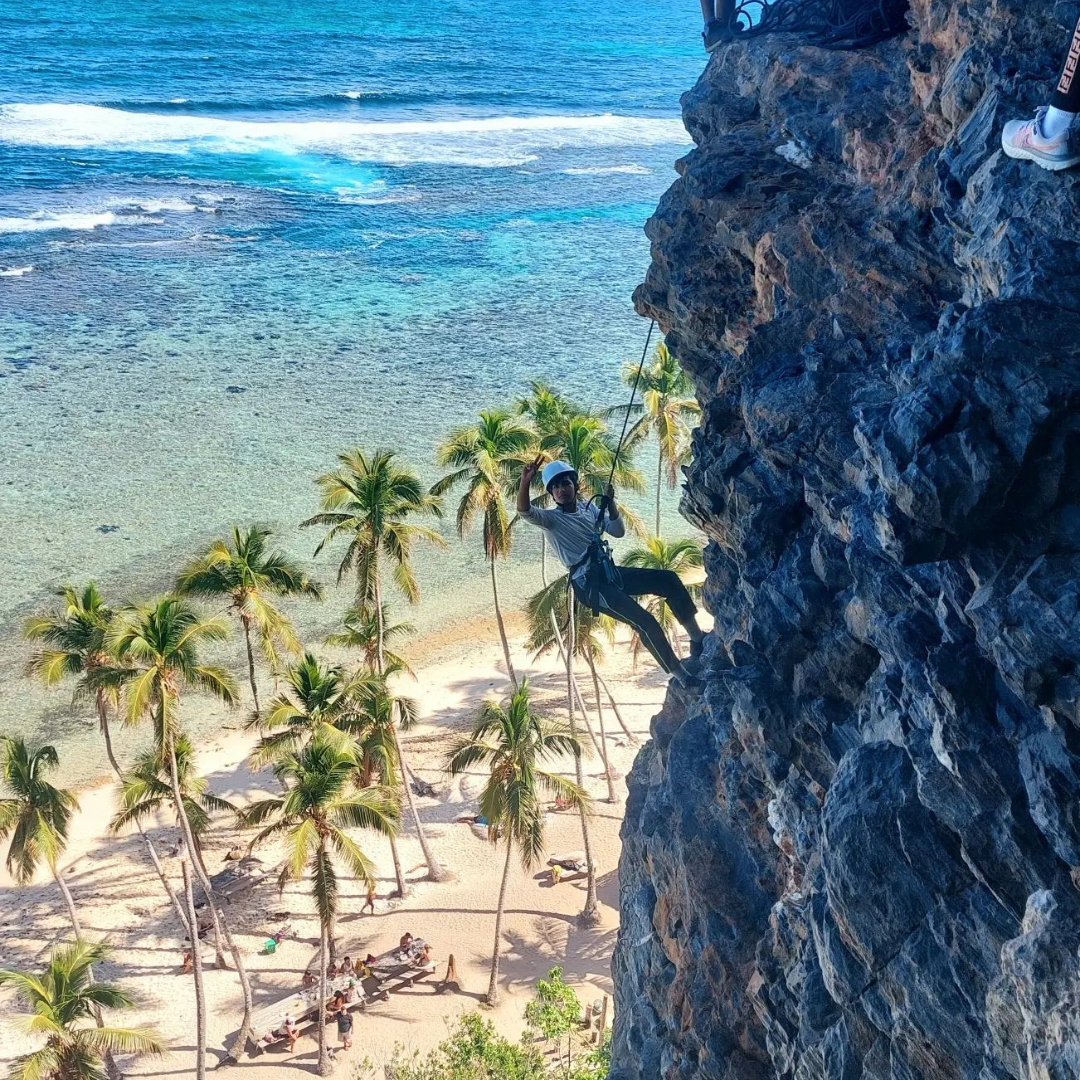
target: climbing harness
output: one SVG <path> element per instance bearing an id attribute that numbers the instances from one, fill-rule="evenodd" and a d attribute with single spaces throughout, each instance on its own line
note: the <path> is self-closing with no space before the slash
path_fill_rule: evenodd
<path id="1" fill-rule="evenodd" d="M 605 491 L 611 486 L 626 436 L 630 417 L 656 321 L 652 318 L 642 354 L 632 386 L 631 398 L 627 408 L 621 433 L 613 458 L 608 481 L 603 492 L 592 496 L 587 505 L 595 504 L 598 511 L 595 534 L 584 556 L 569 569 L 568 586 L 574 581 L 576 572 L 585 568 L 580 583 L 590 598 L 589 603 L 595 617 L 599 615 L 600 591 L 606 587 L 622 588 L 622 575 L 613 557 L 610 546 L 604 538 L 604 522 L 611 502 Z"/>

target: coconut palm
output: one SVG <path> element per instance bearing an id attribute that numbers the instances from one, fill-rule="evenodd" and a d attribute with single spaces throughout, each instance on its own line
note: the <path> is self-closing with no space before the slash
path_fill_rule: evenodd
<path id="1" fill-rule="evenodd" d="M 149 750 L 139 755 L 132 767 L 122 777 L 119 798 L 120 806 L 109 825 L 109 831 L 115 835 L 131 824 L 154 816 L 164 807 L 173 807 L 173 796 L 168 765 L 157 750 Z M 229 813 L 239 818 L 239 811 L 232 803 L 213 794 L 206 778 L 195 773 L 193 748 L 188 735 L 178 733 L 175 740 L 178 772 L 186 816 L 191 826 L 198 852 L 201 858 L 201 839 L 208 830 L 212 814 Z"/>
<path id="2" fill-rule="evenodd" d="M 249 680 L 257 716 L 260 709 L 252 641 L 253 628 L 262 653 L 272 671 L 276 671 L 281 664 L 281 651 L 292 655 L 300 651 L 296 632 L 288 618 L 272 602 L 270 597 L 306 596 L 321 599 L 321 587 L 311 580 L 300 566 L 281 552 L 266 550 L 271 530 L 258 526 L 245 528 L 233 527 L 230 539 L 218 539 L 179 573 L 176 588 L 178 594 L 227 598 L 243 629 L 247 655 Z"/>
<path id="3" fill-rule="evenodd" d="M 424 492 L 413 471 L 397 465 L 395 451 L 379 450 L 368 456 L 361 448 L 339 455 L 339 469 L 317 480 L 322 492 L 322 512 L 305 521 L 303 526 L 326 525 L 329 530 L 316 549 L 316 555 L 337 537 L 347 537 L 349 542 L 337 572 L 339 583 L 350 571 L 356 575 L 356 607 L 370 606 L 377 620 L 374 671 L 380 676 L 387 672 L 382 572 L 385 561 L 392 566 L 392 579 L 399 593 L 411 604 L 418 603 L 420 592 L 410 558 L 417 542 L 445 545 L 438 532 L 414 522 L 419 516 L 441 517 L 441 504 L 436 494 Z M 409 809 L 427 865 L 429 880 L 442 881 L 446 875 L 430 847 L 407 780 L 403 785 Z M 405 759 L 398 740 L 397 758 L 405 778 Z"/>
<path id="4" fill-rule="evenodd" d="M 668 488 L 674 489 L 678 482 L 679 467 L 689 459 L 691 425 L 700 415 L 700 407 L 693 396 L 694 388 L 690 379 L 664 343 L 658 343 L 651 362 L 642 369 L 638 380 L 638 366 L 630 361 L 623 368 L 623 379 L 627 386 L 637 386 L 637 399 L 632 406 L 617 406 L 607 411 L 608 415 L 633 416 L 639 417 L 626 433 L 625 447 L 632 450 L 651 433 L 655 435 L 658 443 L 658 466 L 655 505 L 655 534 L 659 537 L 661 529 L 660 509 L 662 488 L 665 474 Z"/>
<path id="5" fill-rule="evenodd" d="M 19 884 L 29 884 L 43 862 L 48 867 L 61 893 L 77 939 L 82 937 L 82 929 L 70 890 L 58 863 L 66 845 L 71 814 L 79 807 L 74 794 L 50 783 L 45 776 L 60 763 L 55 748 L 46 744 L 31 751 L 22 738 L 3 736 L 0 740 L 0 776 L 11 796 L 0 800 L 0 839 L 11 838 L 6 860 L 8 870 Z M 119 1071 L 106 1048 L 105 1063 L 110 1078 L 120 1077 Z M 87 979 L 93 980 L 92 970 L 87 968 Z M 101 1017 L 96 1015 L 97 1026 L 102 1027 Z"/>
<path id="6" fill-rule="evenodd" d="M 307 652 L 282 674 L 282 685 L 279 692 L 271 701 L 264 716 L 252 718 L 246 726 L 264 733 L 251 754 L 251 764 L 257 768 L 273 763 L 284 752 L 292 750 L 321 733 L 324 738 L 332 738 L 335 732 L 345 733 L 356 727 L 357 693 L 364 685 L 382 684 L 381 677 L 365 672 L 347 672 L 342 666 L 322 663 L 311 652 Z M 337 741 L 346 746 L 348 738 Z"/>
<path id="7" fill-rule="evenodd" d="M 650 537 L 644 544 L 628 552 L 622 561 L 624 566 L 673 571 L 681 576 L 703 565 L 702 550 L 698 541 L 692 538 L 685 538 L 668 542 L 659 537 Z M 673 638 L 676 632 L 677 623 L 667 603 L 661 597 L 651 596 L 644 599 L 644 606 L 655 618 L 669 638 Z M 644 645 L 636 632 L 631 639 L 632 654 L 635 666 Z M 692 596 L 701 592 L 698 586 L 688 586 Z"/>
<path id="8" fill-rule="evenodd" d="M 343 616 L 344 630 L 328 635 L 324 641 L 328 645 L 362 652 L 365 665 L 373 671 L 377 668 L 379 634 L 381 629 L 384 648 L 383 657 L 385 666 L 412 675 L 416 674 L 404 657 L 389 648 L 395 639 L 411 637 L 416 631 L 415 625 L 407 622 L 391 623 L 388 605 L 384 604 L 380 618 L 369 603 L 348 608 Z"/>
<path id="9" fill-rule="evenodd" d="M 214 922 L 216 963 L 225 966 L 220 944 L 223 939 L 232 956 L 242 988 L 244 1011 L 238 1036 L 233 1045 L 233 1054 L 246 1047 L 252 1037 L 251 1022 L 252 1001 L 250 985 L 242 958 L 216 900 L 187 814 L 180 780 L 177 747 L 180 735 L 179 706 L 182 691 L 201 691 L 229 705 L 236 701 L 236 687 L 232 676 L 220 667 L 204 664 L 198 654 L 202 646 L 223 641 L 228 637 L 228 622 L 222 617 L 205 618 L 185 597 L 166 596 L 118 614 L 110 629 L 108 640 L 110 651 L 127 667 L 108 670 L 107 677 L 124 691 L 125 720 L 133 725 L 148 716 L 153 724 L 156 750 L 169 771 L 169 782 L 183 840 L 181 862 L 189 860 L 205 895 Z M 197 921 L 190 893 L 187 889 L 187 914 L 192 933 L 193 954 L 198 954 Z M 197 1067 L 204 1068 L 205 1039 L 197 1047 Z M 197 994 L 202 995 L 196 978 Z"/>
<path id="10" fill-rule="evenodd" d="M 614 637 L 614 622 L 606 615 L 594 616 L 591 609 L 582 604 L 575 604 L 575 657 L 584 660 L 592 676 L 595 695 L 594 701 L 600 730 L 600 739 L 596 740 L 583 703 L 579 699 L 589 736 L 601 757 L 608 793 L 608 802 L 615 803 L 617 799 L 613 783 L 615 774 L 609 763 L 603 708 L 595 662 L 604 654 L 602 638 L 610 645 Z M 555 610 L 561 611 L 565 618 L 568 606 L 566 602 L 567 576 L 564 575 L 529 599 L 526 606 L 529 628 L 529 649 L 539 656 L 558 650 L 565 664 L 566 660 L 562 646 L 562 634 L 556 622 Z"/>
<path id="11" fill-rule="evenodd" d="M 107 669 L 115 663 L 105 647 L 113 612 L 105 603 L 95 583 L 90 581 L 81 591 L 70 585 L 64 586 L 56 592 L 63 602 L 48 611 L 33 616 L 24 624 L 24 634 L 30 640 L 43 643 L 32 656 L 27 669 L 50 687 L 67 678 L 77 678 L 75 699 L 93 698 L 109 764 L 119 778 L 123 774 L 114 752 L 109 721 L 109 709 L 116 706 L 115 696 L 104 683 L 95 683 L 95 672 Z M 183 909 L 167 877 L 152 840 L 138 824 L 138 830 L 157 874 L 185 933 L 188 929 Z"/>
<path id="12" fill-rule="evenodd" d="M 460 485 L 465 488 L 456 513 L 458 535 L 464 538 L 478 517 L 482 518 L 482 532 L 485 555 L 489 563 L 496 618 L 509 678 L 513 686 L 517 688 L 517 678 L 512 663 L 499 597 L 496 559 L 507 557 L 511 546 L 511 518 L 508 512 L 507 499 L 514 501 L 521 470 L 535 442 L 534 436 L 525 423 L 502 410 L 481 411 L 477 425 L 460 427 L 453 430 L 436 451 L 437 463 L 453 470 L 433 487 L 432 493 L 440 497 Z"/>
<path id="13" fill-rule="evenodd" d="M 45 744 L 31 751 L 23 739 L 4 735 L 0 740 L 0 776 L 11 795 L 0 800 L 0 840 L 12 837 L 6 858 L 7 869 L 19 884 L 29 884 L 44 862 L 52 874 L 63 897 L 76 937 L 82 937 L 82 930 L 70 891 L 58 863 L 66 845 L 71 815 L 79 806 L 72 792 L 52 785 L 45 777 L 60 763 L 54 746 Z"/>
<path id="14" fill-rule="evenodd" d="M 78 940 L 52 948 L 45 970 L 39 974 L 0 969 L 0 987 L 13 987 L 30 1011 L 15 1022 L 29 1040 L 45 1040 L 43 1047 L 16 1058 L 8 1071 L 9 1080 L 102 1080 L 112 1052 L 163 1054 L 166 1044 L 151 1029 L 85 1025 L 102 1009 L 125 1009 L 134 1003 L 126 993 L 113 985 L 93 982 L 92 965 L 106 958 L 107 947 Z"/>
<path id="15" fill-rule="evenodd" d="M 541 766 L 564 753 L 579 759 L 582 746 L 563 724 L 541 718 L 530 706 L 528 681 L 524 679 L 505 707 L 489 701 L 482 706 L 471 734 L 459 740 L 448 757 L 447 770 L 456 776 L 477 765 L 484 765 L 489 772 L 479 800 L 479 810 L 487 819 L 491 842 L 505 841 L 506 855 L 497 906 L 495 936 L 487 1003 L 497 1004 L 502 922 L 511 858 L 515 848 L 526 872 L 537 864 L 544 848 L 542 792 L 561 797 L 571 804 L 585 808 L 587 797 L 581 786 Z"/>
<path id="16" fill-rule="evenodd" d="M 284 795 L 255 802 L 244 814 L 250 824 L 264 826 L 251 843 L 253 847 L 274 836 L 284 840 L 286 855 L 279 882 L 281 888 L 288 880 L 297 880 L 309 873 L 313 898 L 320 923 L 320 971 L 319 1014 L 325 1009 L 328 941 L 338 909 L 338 872 L 334 862 L 340 862 L 350 874 L 368 884 L 374 881 L 372 862 L 345 830 L 352 828 L 367 828 L 391 836 L 399 825 L 399 804 L 393 793 L 375 786 L 357 790 L 353 780 L 360 763 L 354 753 L 318 736 L 299 749 L 284 753 L 274 764 L 274 772 L 286 787 Z M 325 1039 L 325 1024 L 317 1023 L 320 1075 L 327 1075 L 331 1069 Z"/>

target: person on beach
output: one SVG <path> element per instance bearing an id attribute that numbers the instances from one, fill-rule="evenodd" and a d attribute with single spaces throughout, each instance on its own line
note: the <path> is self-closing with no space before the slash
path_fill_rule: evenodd
<path id="1" fill-rule="evenodd" d="M 349 955 L 345 955 L 341 968 L 341 975 L 353 975 L 355 972 L 354 964 Z"/>
<path id="2" fill-rule="evenodd" d="M 343 1050 L 347 1050 L 351 1048 L 352 1044 L 353 1022 L 353 1015 L 346 1010 L 342 1009 L 337 1015 L 337 1028 L 339 1036 L 341 1040 Z"/>
<path id="3" fill-rule="evenodd" d="M 373 915 L 375 912 L 375 901 L 376 891 L 374 882 L 370 882 L 367 886 L 365 902 L 361 909 L 362 915 L 368 908 Z"/>
<path id="4" fill-rule="evenodd" d="M 618 568 L 622 584 L 598 583 L 589 575 L 589 557 L 600 517 L 600 509 L 578 501 L 578 475 L 566 462 L 554 461 L 543 467 L 542 484 L 555 503 L 555 509 L 546 510 L 532 506 L 530 489 L 543 457 L 539 457 L 523 469 L 515 508 L 522 519 L 544 530 L 550 546 L 568 572 L 575 596 L 583 603 L 632 627 L 666 673 L 670 674 L 685 690 L 698 686 L 695 669 L 705 636 L 696 621 L 696 608 L 683 582 L 673 571 L 626 567 Z M 677 656 L 657 620 L 632 598 L 643 595 L 663 596 L 692 642 L 690 660 L 685 663 Z M 618 539 L 626 534 L 610 485 L 606 494 L 606 512 L 603 531 Z"/>
<path id="5" fill-rule="evenodd" d="M 412 933 L 407 932 L 400 938 L 399 946 L 400 950 L 404 951 L 408 950 L 414 939 Z"/>
<path id="6" fill-rule="evenodd" d="M 1026 121 L 1013 120 L 1005 124 L 1002 134 L 1002 148 L 1008 157 L 1033 161 L 1042 168 L 1053 171 L 1063 170 L 1080 164 L 1080 129 L 1076 123 L 1080 110 L 1080 78 L 1077 70 L 1080 65 L 1080 18 L 1070 38 L 1061 73 L 1048 105 L 1038 107 L 1034 119 Z"/>

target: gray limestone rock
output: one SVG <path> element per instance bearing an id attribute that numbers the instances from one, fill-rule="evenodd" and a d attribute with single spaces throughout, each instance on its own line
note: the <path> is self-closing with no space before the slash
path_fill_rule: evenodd
<path id="1" fill-rule="evenodd" d="M 1080 178 L 1005 159 L 997 146 L 1002 123 L 1044 102 L 1077 8 L 1045 0 L 914 1 L 909 35 L 862 52 L 825 52 L 779 36 L 721 48 L 682 104 L 695 145 L 648 225 L 653 261 L 635 300 L 694 379 L 703 411 L 681 508 L 707 534 L 705 598 L 717 625 L 706 646 L 700 697 L 671 694 L 630 777 L 620 877 L 622 923 L 614 963 L 617 1006 L 612 1080 L 1059 1080 L 1080 1076 L 1080 222 Z"/>

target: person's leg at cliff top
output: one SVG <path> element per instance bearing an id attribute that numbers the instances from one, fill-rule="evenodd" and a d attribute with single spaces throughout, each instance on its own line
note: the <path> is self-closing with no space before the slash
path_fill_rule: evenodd
<path id="1" fill-rule="evenodd" d="M 700 653 L 703 634 L 696 620 L 696 609 L 683 583 L 674 572 L 621 567 L 622 589 L 609 585 L 599 588 L 586 584 L 584 560 L 596 533 L 600 510 L 578 500 L 578 480 L 576 472 L 565 462 L 552 462 L 544 467 L 542 479 L 555 504 L 555 509 L 545 510 L 531 506 L 530 489 L 542 458 L 538 458 L 523 470 L 519 486 L 516 509 L 522 519 L 544 530 L 550 545 L 562 564 L 570 571 L 575 593 L 582 602 L 597 607 L 632 627 L 663 669 L 686 687 L 695 685 L 695 677 L 676 655 L 656 619 L 637 603 L 632 597 L 648 594 L 663 596 L 690 637 L 692 658 Z M 625 527 L 610 489 L 604 531 L 617 538 L 625 535 Z"/>
<path id="2" fill-rule="evenodd" d="M 700 0 L 701 9 L 704 23 L 704 27 L 702 35 L 706 51 L 711 52 L 730 37 L 717 16 L 716 6 L 717 0 Z M 723 4 L 723 0 L 719 1 Z"/>
<path id="3" fill-rule="evenodd" d="M 1032 161 L 1048 170 L 1060 170 L 1080 164 L 1080 128 L 1076 123 L 1080 108 L 1080 20 L 1071 35 L 1063 67 L 1049 105 L 1040 107 L 1031 121 L 1011 121 L 1006 124 L 1002 136 L 1002 147 L 1008 156 Z"/>

